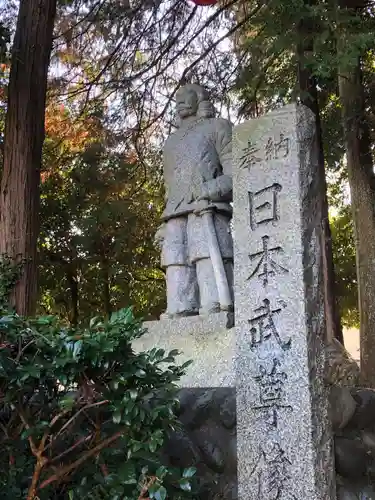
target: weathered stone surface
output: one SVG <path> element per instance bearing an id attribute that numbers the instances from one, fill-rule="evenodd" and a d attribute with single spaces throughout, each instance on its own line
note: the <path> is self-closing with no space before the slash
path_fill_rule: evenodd
<path id="1" fill-rule="evenodd" d="M 332 387 L 330 393 L 330 416 L 333 428 L 334 431 L 345 428 L 353 416 L 356 410 L 357 406 L 356 402 L 352 396 L 349 388 L 345 387 Z"/>
<path id="2" fill-rule="evenodd" d="M 368 454 L 373 458 L 375 458 L 375 433 L 373 432 L 365 431 L 361 430 L 360 436 L 363 443 L 367 449 L 368 450 Z M 375 426 L 375 421 L 374 423 L 374 428 Z"/>
<path id="3" fill-rule="evenodd" d="M 209 388 L 205 389 L 180 389 L 178 396 L 181 403 L 179 415 L 184 430 L 172 434 L 167 449 L 167 462 L 180 467 L 185 467 L 195 464 L 198 468 L 198 476 L 200 487 L 199 500 L 238 500 L 236 476 L 236 405 L 234 389 L 227 388 L 217 389 Z M 335 440 L 336 467 L 337 473 L 337 500 L 375 500 L 375 433 L 350 426 L 347 426 L 338 430 Z M 337 390 L 347 396 L 347 387 L 338 387 Z M 340 395 L 336 394 L 336 399 L 340 399 Z M 337 418 L 343 423 L 344 418 Z M 360 389 L 364 392 L 372 390 Z"/>
<path id="4" fill-rule="evenodd" d="M 162 249 L 161 263 L 166 269 L 167 301 L 167 318 L 200 313 L 206 314 L 223 310 L 233 310 L 233 245 L 230 230 L 232 187 L 231 169 L 232 157 L 231 151 L 232 129 L 231 123 L 224 119 L 214 117 L 214 108 L 206 91 L 198 85 L 189 84 L 180 88 L 176 95 L 178 122 L 178 128 L 167 140 L 164 147 L 164 175 L 166 191 L 166 206 L 162 216 L 163 222 L 156 235 L 156 242 Z"/>
<path id="5" fill-rule="evenodd" d="M 358 429 L 375 429 L 375 391 L 370 389 L 355 389 L 351 392 L 353 397 L 357 403 L 357 407 L 353 417 L 350 422 L 351 426 Z"/>
<path id="6" fill-rule="evenodd" d="M 187 369 L 187 373 L 179 382 L 181 387 L 229 387 L 235 384 L 234 365 L 235 337 L 233 331 L 233 314 L 222 312 L 205 316 L 182 317 L 177 319 L 146 322 L 142 325 L 149 331 L 143 336 L 134 342 L 133 346 L 136 351 L 142 351 L 151 349 L 155 347 L 162 348 L 168 352 L 175 349 L 182 351 L 182 355 L 176 359 L 179 364 L 192 359 L 194 363 Z"/>
<path id="7" fill-rule="evenodd" d="M 358 364 L 353 359 L 345 348 L 335 337 L 326 347 L 326 356 L 328 361 L 325 379 L 328 385 L 339 386 L 344 386 L 348 387 L 359 386 L 361 382 L 360 371 Z"/>
<path id="8" fill-rule="evenodd" d="M 360 483 L 354 483 L 354 484 L 347 480 L 339 480 L 338 483 L 337 496 L 337 500 L 375 500 L 375 491 L 373 487 L 369 485 L 364 485 Z"/>
<path id="9" fill-rule="evenodd" d="M 353 439 L 349 439 L 344 437 L 335 437 L 335 464 L 337 473 L 351 480 L 357 480 L 364 476 L 366 473 L 368 462 L 365 448 L 361 441 Z"/>
<path id="10" fill-rule="evenodd" d="M 335 439 L 335 449 L 338 492 L 338 500 L 375 500 L 375 426 L 373 401 L 374 397 L 374 392 L 372 389 L 356 388 L 351 391 L 356 404 L 356 408 L 352 417 L 348 422 L 346 426 L 341 429 Z M 347 388 L 340 388 L 343 392 Z"/>
<path id="11" fill-rule="evenodd" d="M 165 463 L 172 466 L 187 467 L 194 465 L 198 469 L 199 500 L 238 500 L 236 469 L 237 464 L 236 455 L 236 434 L 235 430 L 236 418 L 235 388 L 225 388 L 215 389 L 209 388 L 207 389 L 183 389 L 178 393 L 181 406 L 179 415 L 182 425 L 182 430 L 171 434 L 169 441 L 164 449 Z"/>
<path id="12" fill-rule="evenodd" d="M 307 108 L 291 105 L 258 119 L 240 125 L 234 129 L 233 165 L 235 272 L 236 357 L 238 482 L 240 500 L 267 499 L 292 499 L 327 500 L 335 498 L 335 480 L 333 464 L 332 436 L 328 413 L 328 395 L 323 383 L 325 363 L 324 350 L 325 330 L 320 239 L 321 234 L 320 189 L 316 174 L 316 147 L 314 117 Z"/>

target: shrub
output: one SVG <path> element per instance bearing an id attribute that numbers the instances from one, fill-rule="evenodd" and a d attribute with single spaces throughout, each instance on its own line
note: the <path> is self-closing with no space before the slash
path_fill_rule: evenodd
<path id="1" fill-rule="evenodd" d="M 87 328 L 74 329 L 61 325 L 55 317 L 41 317 L 34 319 L 23 319 L 13 312 L 3 309 L 0 301 L 0 432 L 2 448 L 0 459 L 0 490 L 2 499 L 92 499 L 135 500 L 139 499 L 192 498 L 191 481 L 195 471 L 191 468 L 182 472 L 165 468 L 159 461 L 160 449 L 168 432 L 178 426 L 176 415 L 175 382 L 181 377 L 187 365 L 175 366 L 176 350 L 166 355 L 162 349 L 136 354 L 131 347 L 132 341 L 144 333 L 140 323 L 135 320 L 130 309 L 121 310 L 106 321 L 94 318 Z"/>

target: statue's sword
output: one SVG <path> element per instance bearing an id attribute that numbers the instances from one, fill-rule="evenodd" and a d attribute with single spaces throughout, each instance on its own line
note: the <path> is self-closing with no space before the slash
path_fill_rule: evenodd
<path id="1" fill-rule="evenodd" d="M 198 204 L 197 210 L 195 212 L 201 216 L 203 220 L 210 258 L 212 263 L 218 294 L 221 310 L 227 311 L 233 309 L 232 295 L 231 294 L 225 269 L 220 249 L 214 222 L 214 212 L 217 207 L 210 205 L 208 200 L 201 200 Z"/>

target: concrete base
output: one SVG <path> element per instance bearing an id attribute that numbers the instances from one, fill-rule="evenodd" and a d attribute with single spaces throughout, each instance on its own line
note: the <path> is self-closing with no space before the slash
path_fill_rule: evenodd
<path id="1" fill-rule="evenodd" d="M 147 322 L 143 325 L 148 331 L 144 336 L 133 343 L 134 350 L 138 352 L 162 347 L 167 352 L 177 349 L 183 353 L 176 358 L 177 363 L 181 364 L 186 361 L 193 360 L 193 364 L 187 369 L 187 373 L 180 381 L 180 387 L 234 387 L 235 383 L 234 361 L 235 349 L 235 334 L 233 326 L 233 314 L 223 312 L 206 316 L 196 316 Z"/>

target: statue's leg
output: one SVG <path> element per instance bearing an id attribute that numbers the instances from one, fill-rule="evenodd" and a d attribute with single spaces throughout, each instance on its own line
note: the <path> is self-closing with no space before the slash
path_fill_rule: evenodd
<path id="1" fill-rule="evenodd" d="M 187 254 L 187 217 L 178 217 L 167 222 L 166 227 L 162 255 L 162 264 L 166 269 L 167 307 L 166 316 L 171 317 L 192 315 L 198 313 L 199 304 L 198 299 L 198 288 L 195 267 L 189 264 Z"/>
<path id="2" fill-rule="evenodd" d="M 212 263 L 210 257 L 210 251 L 207 242 L 203 218 L 199 215 L 191 214 L 188 221 L 188 238 L 189 260 L 195 263 L 196 269 L 200 300 L 200 314 L 207 314 L 220 311 L 220 303 L 215 276 Z M 221 252 L 231 294 L 233 299 L 233 246 L 232 237 L 230 233 L 230 217 L 220 214 L 214 214 L 215 230 Z"/>
<path id="3" fill-rule="evenodd" d="M 210 258 L 204 258 L 196 261 L 196 268 L 200 299 L 200 314 L 208 314 L 218 312 L 220 311 L 220 305 L 213 267 Z"/>
<path id="4" fill-rule="evenodd" d="M 167 292 L 167 311 L 168 317 L 173 317 L 193 315 L 198 314 L 197 287 L 197 282 L 195 269 L 193 266 L 171 265 L 166 270 Z"/>

